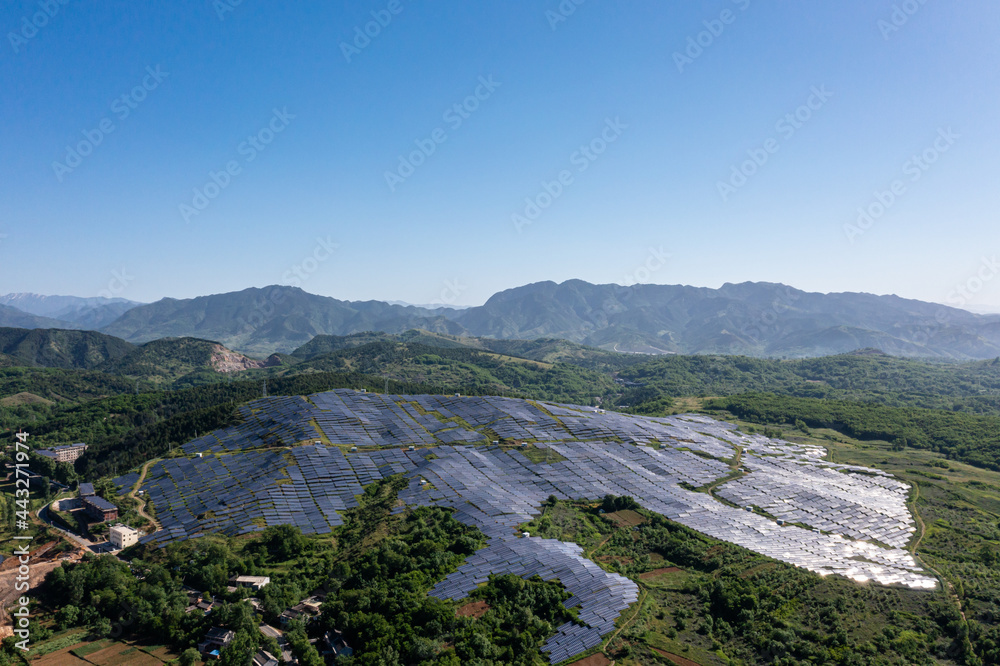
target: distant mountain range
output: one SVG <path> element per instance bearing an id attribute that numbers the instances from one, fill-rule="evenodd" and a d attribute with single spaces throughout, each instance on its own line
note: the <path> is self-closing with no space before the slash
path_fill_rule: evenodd
<path id="1" fill-rule="evenodd" d="M 8 306 L 29 314 L 47 318 L 62 325 L 61 328 L 74 328 L 96 330 L 113 322 L 125 312 L 141 303 L 119 298 L 60 296 L 49 296 L 30 293 L 10 293 L 0 297 L 0 305 Z M 0 325 L 15 326 L 20 325 L 0 318 Z"/>
<path id="2" fill-rule="evenodd" d="M 563 283 L 541 282 L 499 292 L 481 306 L 458 309 L 409 306 L 375 301 L 353 302 L 310 294 L 295 287 L 272 286 L 188 299 L 166 298 L 151 304 L 117 303 L 86 304 L 90 308 L 122 307 L 122 314 L 99 330 L 136 344 L 166 337 L 192 337 L 215 341 L 246 354 L 265 356 L 275 352 L 290 353 L 319 335 L 344 336 L 366 331 L 397 333 L 419 328 L 433 334 L 504 339 L 558 338 L 598 348 L 630 353 L 735 354 L 776 357 L 809 357 L 849 352 L 861 348 L 877 348 L 891 355 L 967 359 L 1000 357 L 1000 315 L 977 315 L 961 309 L 897 297 L 855 293 L 818 294 L 771 283 L 726 284 L 717 289 L 667 285 L 595 285 L 575 279 Z M 27 299 L 36 313 L 22 312 L 0 304 L 0 324 L 28 328 L 54 327 L 50 320 L 41 320 L 39 301 Z M 44 311 L 74 318 L 66 328 L 98 328 L 84 323 L 80 308 L 68 304 Z"/>

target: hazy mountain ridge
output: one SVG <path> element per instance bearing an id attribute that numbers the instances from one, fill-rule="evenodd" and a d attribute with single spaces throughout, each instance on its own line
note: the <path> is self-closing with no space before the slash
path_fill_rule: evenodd
<path id="1" fill-rule="evenodd" d="M 28 329 L 39 328 L 48 328 L 79 329 L 80 326 L 64 321 L 48 317 L 31 314 L 23 311 L 14 307 L 0 304 L 0 326 L 5 327 L 24 328 Z"/>
<path id="2" fill-rule="evenodd" d="M 8 306 L 29 314 L 49 318 L 70 324 L 69 328 L 97 329 L 109 324 L 133 307 L 142 304 L 137 302 L 121 298 L 64 296 L 56 295 L 49 296 L 32 293 L 8 293 L 0 297 L 0 304 Z"/>
<path id="3" fill-rule="evenodd" d="M 483 305 L 464 309 L 430 309 L 371 301 L 343 301 L 280 285 L 180 300 L 170 298 L 130 308 L 100 331 L 136 343 L 168 337 L 193 337 L 213 340 L 242 353 L 264 357 L 275 352 L 290 353 L 320 335 L 348 336 L 364 332 L 402 333 L 419 328 L 431 334 L 498 339 L 560 339 L 602 349 L 645 354 L 741 354 L 753 356 L 804 357 L 844 353 L 863 347 L 875 347 L 893 355 L 963 359 L 992 358 L 1000 355 L 1000 315 L 979 315 L 951 307 L 902 298 L 861 293 L 815 294 L 772 283 L 726 284 L 717 289 L 676 285 L 594 285 L 578 279 L 560 283 L 540 282 L 498 292 Z"/>
<path id="4" fill-rule="evenodd" d="M 860 347 L 878 347 L 891 354 L 955 358 L 991 358 L 1000 354 L 1000 317 L 981 316 L 946 306 L 888 296 L 854 293 L 816 294 L 773 283 L 726 284 L 718 289 L 653 285 L 595 285 L 573 279 L 558 285 L 547 281 L 497 293 L 483 306 L 465 311 L 455 319 L 473 335 L 499 337 L 560 337 L 588 345 L 627 351 L 647 351 L 642 345 L 665 352 L 745 354 L 755 356 L 815 356 L 847 352 Z"/>

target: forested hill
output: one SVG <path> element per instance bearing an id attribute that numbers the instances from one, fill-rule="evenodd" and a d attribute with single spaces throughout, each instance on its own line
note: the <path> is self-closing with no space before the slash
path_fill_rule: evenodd
<path id="1" fill-rule="evenodd" d="M 67 368 L 91 369 L 123 357 L 134 349 L 134 345 L 119 338 L 91 331 L 33 328 L 0 328 L 0 353 L 8 355 L 16 365 Z"/>

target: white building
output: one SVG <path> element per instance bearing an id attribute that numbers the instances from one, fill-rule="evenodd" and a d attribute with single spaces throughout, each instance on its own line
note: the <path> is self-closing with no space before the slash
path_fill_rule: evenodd
<path id="1" fill-rule="evenodd" d="M 237 586 L 250 588 L 256 592 L 270 583 L 270 578 L 265 576 L 238 576 L 231 579 Z"/>
<path id="2" fill-rule="evenodd" d="M 139 538 L 139 531 L 124 525 L 115 524 L 109 528 L 109 539 L 113 547 L 120 550 L 128 547 L 137 543 Z"/>

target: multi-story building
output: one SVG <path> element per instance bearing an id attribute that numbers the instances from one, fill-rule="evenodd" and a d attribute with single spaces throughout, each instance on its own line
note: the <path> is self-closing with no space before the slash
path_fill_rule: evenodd
<path id="1" fill-rule="evenodd" d="M 124 549 L 137 543 L 139 538 L 139 531 L 130 527 L 123 525 L 117 524 L 109 527 L 109 541 L 115 549 Z"/>
<path id="2" fill-rule="evenodd" d="M 95 520 L 103 522 L 118 519 L 118 507 L 112 503 L 101 497 L 95 495 L 82 498 L 83 505 L 87 515 Z"/>
<path id="3" fill-rule="evenodd" d="M 203 641 L 197 646 L 200 653 L 209 659 L 219 659 L 221 651 L 235 638 L 235 632 L 221 627 L 211 627 L 207 633 Z"/>
<path id="4" fill-rule="evenodd" d="M 52 459 L 58 462 L 64 462 L 71 463 L 78 459 L 86 450 L 89 447 L 83 443 L 74 443 L 76 444 L 58 446 L 47 449 L 36 449 L 35 453 Z"/>

